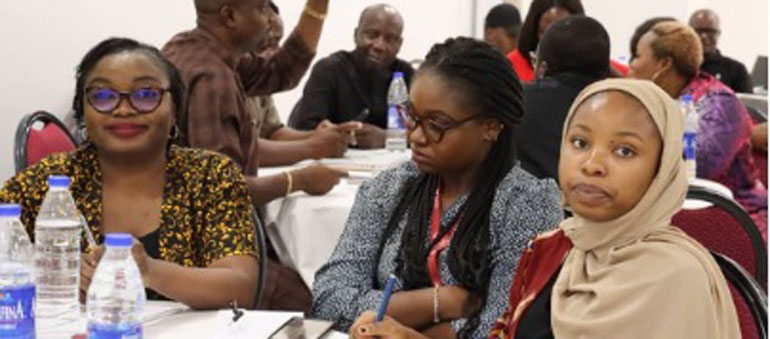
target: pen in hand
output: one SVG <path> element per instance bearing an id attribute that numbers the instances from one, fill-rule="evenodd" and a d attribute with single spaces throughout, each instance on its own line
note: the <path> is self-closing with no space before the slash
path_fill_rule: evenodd
<path id="1" fill-rule="evenodd" d="M 377 312 L 376 317 L 376 322 L 381 322 L 384 318 L 385 313 L 387 309 L 394 285 L 396 281 L 396 277 L 391 274 L 388 279 L 383 293 L 382 299 Z"/>

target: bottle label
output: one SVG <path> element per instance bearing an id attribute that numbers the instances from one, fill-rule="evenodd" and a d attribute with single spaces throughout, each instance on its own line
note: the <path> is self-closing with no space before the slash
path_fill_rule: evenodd
<path id="1" fill-rule="evenodd" d="M 96 324 L 90 323 L 88 326 L 88 339 L 140 339 L 143 337 L 142 324 Z"/>
<path id="2" fill-rule="evenodd" d="M 0 289 L 0 337 L 31 338 L 35 337 L 34 305 L 35 299 L 35 289 L 34 284 L 27 284 L 18 286 L 12 286 Z"/>
<path id="3" fill-rule="evenodd" d="M 684 159 L 688 160 L 692 160 L 696 159 L 696 152 L 697 146 L 696 135 L 695 133 L 685 132 L 683 139 L 683 145 Z"/>

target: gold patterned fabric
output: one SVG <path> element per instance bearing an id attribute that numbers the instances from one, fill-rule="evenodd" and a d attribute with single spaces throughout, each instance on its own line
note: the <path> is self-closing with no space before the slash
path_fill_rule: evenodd
<path id="1" fill-rule="evenodd" d="M 161 259 L 187 267 L 206 267 L 216 260 L 235 255 L 245 255 L 258 256 L 255 241 L 251 199 L 239 167 L 229 158 L 211 151 L 171 146 L 168 151 L 161 217 L 158 246 Z M 53 174 L 66 175 L 71 178 L 70 191 L 80 212 L 84 215 L 98 244 L 103 242 L 102 223 L 102 198 L 101 173 L 95 147 L 88 144 L 73 152 L 56 154 L 44 159 L 8 180 L 0 193 L 0 201 L 18 203 L 22 206 L 22 221 L 34 242 L 34 221 L 48 189 L 47 177 Z M 81 248 L 87 248 L 83 242 Z"/>

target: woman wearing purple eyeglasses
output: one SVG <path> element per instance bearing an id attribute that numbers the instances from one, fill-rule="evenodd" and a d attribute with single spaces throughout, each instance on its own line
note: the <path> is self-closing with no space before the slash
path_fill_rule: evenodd
<path id="1" fill-rule="evenodd" d="M 173 299 L 198 309 L 222 308 L 234 301 L 249 308 L 253 303 L 258 272 L 257 249 L 255 242 L 251 200 L 240 170 L 229 158 L 213 152 L 172 146 L 171 141 L 177 135 L 176 114 L 181 109 L 184 85 L 177 70 L 153 47 L 128 39 L 113 38 L 103 41 L 86 54 L 77 69 L 77 80 L 73 108 L 79 124 L 85 131 L 86 141 L 82 147 L 72 152 L 52 155 L 8 180 L 0 193 L 0 201 L 18 203 L 23 207 L 22 220 L 34 241 L 34 221 L 47 189 L 47 177 L 53 173 L 71 177 L 70 192 L 99 243 L 106 232 L 128 232 L 135 237 L 132 253 L 140 269 L 145 287 L 149 289 L 149 297 Z M 82 255 L 80 280 L 81 298 L 86 293 L 103 248 Z"/>

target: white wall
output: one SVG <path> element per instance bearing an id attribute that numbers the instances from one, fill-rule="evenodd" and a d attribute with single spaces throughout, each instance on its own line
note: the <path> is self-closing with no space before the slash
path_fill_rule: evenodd
<path id="1" fill-rule="evenodd" d="M 69 111 L 74 85 L 74 68 L 88 49 L 105 38 L 112 36 L 124 36 L 161 46 L 175 33 L 194 27 L 193 0 L 135 0 L 131 1 L 77 0 L 3 0 L 0 15 L 0 39 L 5 46 L 0 54 L 0 64 L 3 70 L 0 74 L 0 111 L 3 115 L 0 123 L 0 182 L 13 174 L 13 136 L 20 117 L 37 110 L 46 110 L 61 116 Z M 470 0 L 422 0 L 418 1 L 389 0 L 384 2 L 392 4 L 401 10 L 406 21 L 405 39 L 401 55 L 404 59 L 422 58 L 432 43 L 454 35 L 467 35 L 470 31 Z M 373 0 L 331 0 L 331 6 L 317 55 L 324 56 L 340 49 L 351 49 L 353 45 L 353 31 L 360 12 L 365 6 L 381 1 Z M 306 2 L 299 0 L 278 0 L 287 28 L 293 28 Z M 299 95 L 302 85 L 294 92 L 278 95 L 276 100 L 281 111 L 287 115 Z"/>
<path id="2" fill-rule="evenodd" d="M 130 1 L 78 0 L 2 0 L 3 6 L 0 12 L 0 40 L 6 46 L 0 54 L 0 111 L 3 115 L 0 126 L 0 181 L 13 173 L 13 135 L 18 121 L 25 114 L 42 109 L 63 116 L 69 109 L 74 83 L 74 67 L 87 50 L 102 39 L 112 36 L 126 36 L 160 46 L 174 34 L 194 26 L 193 0 L 134 0 Z M 726 1 L 722 0 L 583 0 L 588 14 L 600 20 L 607 28 L 612 38 L 612 53 L 614 57 L 628 55 L 628 41 L 634 27 L 650 16 L 671 15 L 685 20 L 694 9 L 709 7 L 719 11 L 722 18 L 723 34 L 720 46 L 724 52 L 744 62 L 750 69 L 757 54 L 767 54 L 767 28 L 768 6 L 765 0 Z M 409 60 L 423 57 L 431 45 L 451 36 L 471 34 L 475 2 L 477 36 L 481 36 L 480 26 L 487 11 L 499 0 L 382 0 L 397 7 L 402 13 L 406 22 L 401 58 Z M 380 0 L 331 0 L 331 7 L 317 54 L 322 57 L 340 49 L 352 49 L 354 29 L 361 9 Z M 298 0 L 278 0 L 287 28 L 293 28 L 306 1 Z M 285 119 L 300 95 L 301 85 L 297 89 L 275 96 L 278 107 Z M 531 0 L 509 0 L 521 4 L 523 18 Z"/>

